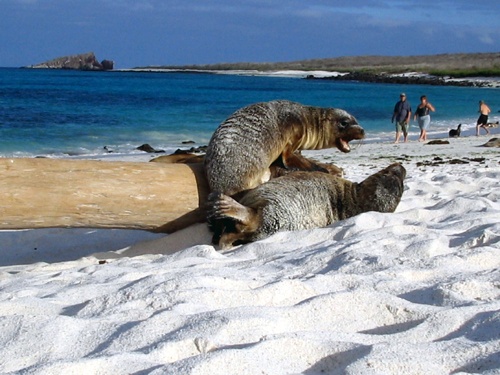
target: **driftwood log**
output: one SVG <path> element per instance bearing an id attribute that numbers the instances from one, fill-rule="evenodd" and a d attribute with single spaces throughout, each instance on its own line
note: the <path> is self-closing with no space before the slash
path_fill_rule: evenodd
<path id="1" fill-rule="evenodd" d="M 208 189 L 201 164 L 176 164 L 133 162 L 122 162 L 36 158 L 27 159 L 19 158 L 0 158 L 0 229 L 26 229 L 60 227 L 113 228 L 139 229 L 169 233 L 205 219 L 205 205 Z"/>

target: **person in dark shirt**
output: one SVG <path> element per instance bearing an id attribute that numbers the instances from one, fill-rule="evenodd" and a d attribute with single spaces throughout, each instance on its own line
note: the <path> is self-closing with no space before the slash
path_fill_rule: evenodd
<path id="1" fill-rule="evenodd" d="M 408 131 L 409 123 L 411 116 L 411 106 L 406 97 L 406 93 L 400 93 L 400 100 L 396 104 L 394 108 L 394 113 L 393 113 L 391 122 L 394 123 L 394 120 L 396 120 L 396 137 L 394 143 L 398 143 L 402 132 L 404 137 L 404 142 L 407 142 L 408 138 Z"/>
<path id="2" fill-rule="evenodd" d="M 430 114 L 431 110 L 433 113 L 435 110 L 434 106 L 429 102 L 428 103 L 427 97 L 424 95 L 420 97 L 420 103 L 415 111 L 414 120 L 418 120 L 418 124 L 421 130 L 420 135 L 419 142 L 423 142 L 427 140 L 427 130 L 429 127 L 431 119 Z"/>

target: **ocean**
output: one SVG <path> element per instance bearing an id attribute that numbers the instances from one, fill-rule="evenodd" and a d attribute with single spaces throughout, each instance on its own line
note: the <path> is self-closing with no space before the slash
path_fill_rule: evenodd
<path id="1" fill-rule="evenodd" d="M 135 148 L 146 143 L 157 149 L 172 152 L 179 148 L 186 148 L 206 145 L 217 126 L 236 110 L 252 103 L 277 99 L 286 99 L 309 105 L 342 108 L 354 115 L 366 131 L 368 141 L 392 141 L 394 137 L 394 126 L 391 122 L 392 111 L 400 93 L 405 91 L 414 110 L 418 104 L 420 95 L 427 95 L 429 100 L 436 108 L 429 133 L 430 138 L 447 137 L 448 130 L 462 123 L 462 135 L 474 135 L 478 111 L 478 100 L 485 100 L 492 110 L 490 121 L 498 121 L 500 117 L 500 89 L 487 88 L 362 83 L 358 82 L 340 82 L 294 78 L 226 74 L 134 72 L 93 72 L 0 68 L 0 157 L 25 157 L 42 156 L 57 157 L 101 155 L 110 152 L 124 154 L 143 153 Z M 419 131 L 416 122 L 411 122 L 410 139 L 417 140 Z M 189 140 L 195 144 L 186 144 Z"/>

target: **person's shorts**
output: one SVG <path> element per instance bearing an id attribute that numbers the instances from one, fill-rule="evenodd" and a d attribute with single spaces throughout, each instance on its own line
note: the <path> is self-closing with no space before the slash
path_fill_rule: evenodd
<path id="1" fill-rule="evenodd" d="M 418 124 L 421 130 L 427 130 L 430 124 L 430 115 L 424 115 L 426 116 L 422 116 L 418 117 Z"/>
<path id="2" fill-rule="evenodd" d="M 405 134 L 409 133 L 408 132 L 408 124 L 403 121 L 396 121 L 396 131 L 399 132 L 403 132 Z"/>
<path id="3" fill-rule="evenodd" d="M 488 116 L 483 114 L 481 114 L 478 119 L 477 121 L 477 125 L 486 125 L 488 122 Z"/>

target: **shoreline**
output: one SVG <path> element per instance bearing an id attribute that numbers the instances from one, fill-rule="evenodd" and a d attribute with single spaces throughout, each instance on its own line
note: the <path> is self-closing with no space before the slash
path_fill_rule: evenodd
<path id="1" fill-rule="evenodd" d="M 446 157 L 459 158 L 469 155 L 493 154 L 500 153 L 498 148 L 482 146 L 491 139 L 500 137 L 500 128 L 490 128 L 490 135 L 469 135 L 453 138 L 445 137 L 443 133 L 429 133 L 429 138 L 427 142 L 418 142 L 418 133 L 409 133 L 409 142 L 394 143 L 392 138 L 374 139 L 369 139 L 351 142 L 351 153 L 342 153 L 335 149 L 309 150 L 303 150 L 302 153 L 306 156 L 315 158 L 320 161 L 336 163 L 335 161 L 361 163 L 367 162 L 366 158 L 373 157 L 377 159 L 382 157 L 376 153 L 381 152 L 387 153 L 386 158 L 392 157 L 397 158 L 399 153 L 415 159 L 421 159 L 430 158 L 436 155 Z M 63 156 L 57 158 L 78 160 L 83 159 L 107 161 L 148 162 L 158 157 L 169 155 L 169 153 L 105 153 L 107 154 Z M 449 142 L 449 144 L 428 144 L 436 141 Z M 189 148 L 183 149 L 178 149 L 189 153 Z M 194 156 L 200 154 L 193 151 Z"/>
<path id="2" fill-rule="evenodd" d="M 254 76 L 309 79 L 312 80 L 353 81 L 371 83 L 405 84 L 426 85 L 455 86 L 489 88 L 500 88 L 500 77 L 465 77 L 461 78 L 445 77 L 440 77 L 420 72 L 394 73 L 395 74 L 383 73 L 340 72 L 336 71 L 313 70 L 309 71 L 303 70 L 274 70 L 270 71 L 258 70 L 223 70 L 168 68 L 151 68 L 140 68 L 122 69 L 114 70 L 114 72 L 170 73 L 200 74 L 212 74 L 231 75 Z"/>
<path id="3" fill-rule="evenodd" d="M 177 68 L 147 67 L 139 68 L 124 68 L 108 70 L 104 72 L 113 73 L 172 73 L 195 74 L 210 74 L 231 75 L 294 78 L 315 80 L 352 81 L 356 82 L 375 83 L 402 84 L 475 87 L 482 88 L 500 88 L 500 77 L 494 76 L 472 76 L 457 78 L 450 76 L 438 76 L 416 71 L 401 73 L 371 73 L 354 71 L 344 72 L 325 70 L 305 70 L 283 69 L 276 70 L 236 69 L 219 70 L 215 69 Z M 21 67 L 12 69 L 30 69 L 65 70 L 58 68 L 47 68 Z M 81 70 L 85 72 L 102 72 L 97 70 Z"/>

